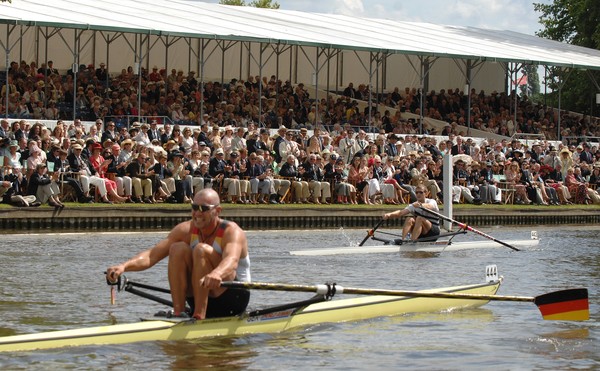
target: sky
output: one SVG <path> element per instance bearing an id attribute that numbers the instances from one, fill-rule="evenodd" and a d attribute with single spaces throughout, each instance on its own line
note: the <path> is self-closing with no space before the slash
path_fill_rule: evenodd
<path id="1" fill-rule="evenodd" d="M 533 35 L 542 28 L 539 22 L 539 14 L 534 11 L 533 3 L 552 3 L 552 0 L 402 0 L 276 0 L 280 5 L 280 9 L 309 12 L 342 14 L 362 17 L 379 18 L 401 21 L 420 22 L 448 25 L 473 27 L 502 30 L 508 30 Z M 218 3 L 220 0 L 202 0 L 211 3 Z M 247 4 L 252 0 L 245 0 Z"/>

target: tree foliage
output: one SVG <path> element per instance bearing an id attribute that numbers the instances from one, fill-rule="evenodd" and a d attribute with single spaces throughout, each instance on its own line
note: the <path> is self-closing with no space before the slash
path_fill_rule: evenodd
<path id="1" fill-rule="evenodd" d="M 534 3 L 534 9 L 541 13 L 540 20 L 543 29 L 537 33 L 538 36 L 589 48 L 600 49 L 600 0 L 555 0 L 550 4 Z M 600 73 L 596 71 L 590 71 L 576 70 L 572 71 L 557 67 L 550 67 L 546 83 L 553 91 L 552 95 L 556 96 L 558 89 L 563 82 L 561 99 L 562 107 L 566 109 L 590 114 L 590 110 L 599 111 L 593 108 L 595 104 L 595 94 L 600 92 L 593 81 L 600 82 Z"/>
<path id="2" fill-rule="evenodd" d="M 248 5 L 254 7 L 259 8 L 280 9 L 280 4 L 276 2 L 274 3 L 270 0 L 254 0 Z M 219 4 L 225 5 L 242 6 L 246 6 L 245 0 L 220 0 Z"/>

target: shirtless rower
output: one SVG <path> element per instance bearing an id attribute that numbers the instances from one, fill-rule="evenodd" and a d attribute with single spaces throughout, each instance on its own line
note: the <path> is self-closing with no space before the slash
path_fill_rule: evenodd
<path id="1" fill-rule="evenodd" d="M 402 235 L 402 239 L 406 240 L 408 234 L 411 233 L 411 239 L 415 241 L 420 238 L 439 236 L 440 233 L 438 217 L 425 211 L 420 210 L 420 208 L 426 208 L 438 212 L 439 210 L 437 203 L 434 199 L 426 198 L 428 190 L 424 185 L 421 184 L 416 187 L 415 192 L 417 198 L 416 202 L 409 204 L 406 208 L 382 215 L 384 220 L 407 216 L 403 226 Z"/>
<path id="2" fill-rule="evenodd" d="M 107 269 L 107 277 L 112 281 L 116 281 L 121 274 L 127 271 L 141 271 L 149 268 L 168 256 L 168 274 L 173 304 L 172 317 L 189 317 L 185 310 L 186 300 L 189 300 L 193 318 L 200 319 L 229 316 L 240 314 L 246 310 L 250 296 L 249 291 L 242 289 L 228 289 L 220 287 L 221 282 L 234 280 L 250 282 L 250 262 L 245 232 L 235 223 L 220 218 L 221 209 L 219 195 L 212 189 L 204 189 L 195 195 L 192 205 L 192 219 L 181 223 L 174 227 L 166 238 L 157 243 L 154 247 L 142 252 L 125 262 Z"/>

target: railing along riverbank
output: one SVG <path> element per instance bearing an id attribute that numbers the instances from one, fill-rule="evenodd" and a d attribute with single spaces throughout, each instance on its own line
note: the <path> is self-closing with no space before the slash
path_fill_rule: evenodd
<path id="1" fill-rule="evenodd" d="M 7 233 L 76 232 L 169 230 L 177 224 L 190 218 L 189 208 L 175 207 L 171 208 L 157 207 L 134 208 L 113 206 L 101 207 L 96 206 L 69 208 L 56 210 L 51 208 L 20 208 L 0 209 L 0 232 Z M 221 217 L 234 221 L 247 230 L 296 229 L 370 228 L 377 223 L 385 212 L 389 212 L 391 208 L 347 209 L 322 207 L 287 208 L 282 205 L 230 208 L 225 207 Z M 590 225 L 600 223 L 600 208 L 575 208 L 561 209 L 545 207 L 531 208 L 521 210 L 496 208 L 483 206 L 469 209 L 455 209 L 453 216 L 458 221 L 479 227 L 490 226 L 527 226 L 550 225 Z M 388 220 L 383 226 L 401 226 L 402 220 Z"/>

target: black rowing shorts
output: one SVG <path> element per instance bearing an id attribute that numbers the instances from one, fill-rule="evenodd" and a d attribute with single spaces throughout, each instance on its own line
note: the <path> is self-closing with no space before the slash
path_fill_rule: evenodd
<path id="1" fill-rule="evenodd" d="M 208 298 L 208 302 L 206 314 L 206 318 L 212 318 L 227 317 L 242 314 L 247 308 L 250 298 L 250 291 L 246 289 L 238 289 L 228 288 L 223 294 L 216 298 L 210 297 Z M 194 311 L 194 298 L 190 296 L 187 300 L 193 314 Z"/>
<path id="2" fill-rule="evenodd" d="M 441 235 L 440 234 L 440 230 L 438 225 L 436 225 L 432 224 L 432 226 L 430 230 L 425 234 L 420 235 L 419 238 L 432 237 Z"/>

